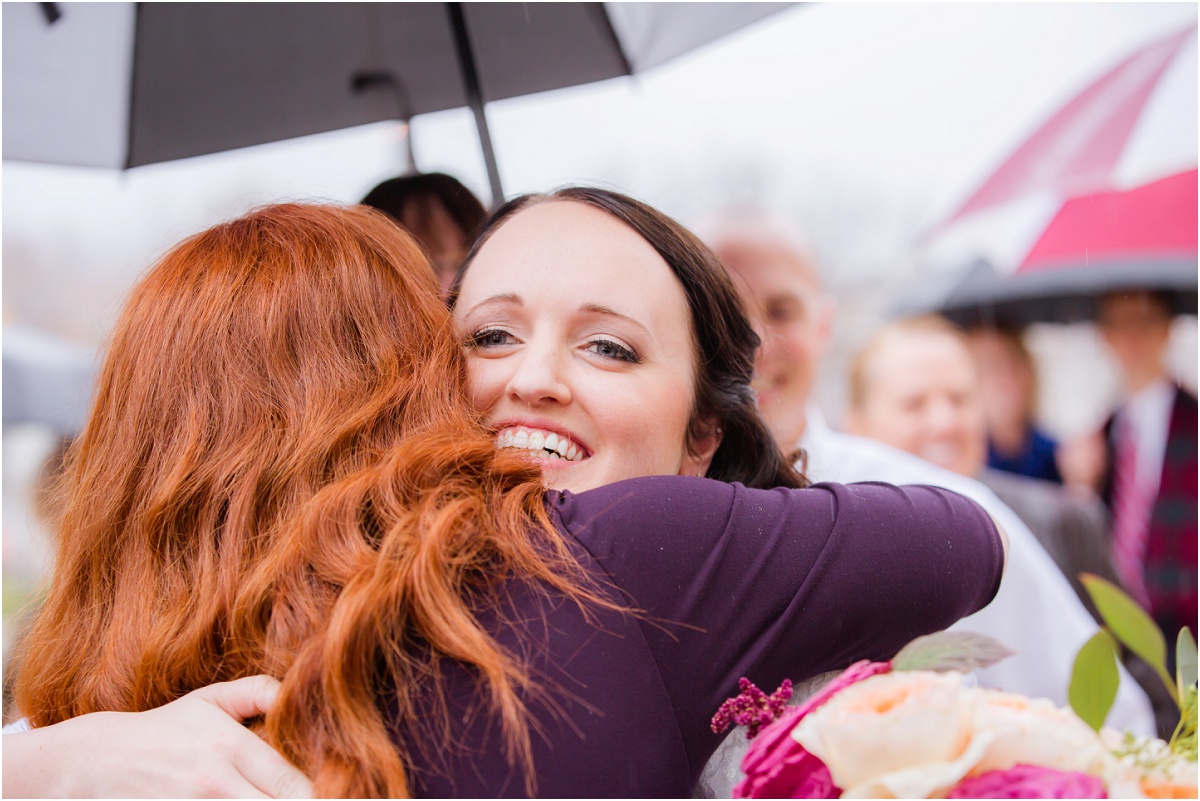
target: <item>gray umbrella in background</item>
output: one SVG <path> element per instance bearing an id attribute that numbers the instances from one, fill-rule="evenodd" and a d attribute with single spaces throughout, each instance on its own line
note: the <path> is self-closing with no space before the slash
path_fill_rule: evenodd
<path id="1" fill-rule="evenodd" d="M 3 421 L 4 425 L 34 423 L 46 425 L 61 436 L 68 437 L 77 435 L 85 422 L 96 369 L 96 355 L 93 349 L 32 328 L 11 326 L 4 329 L 2 370 L 3 374 Z"/>
<path id="2" fill-rule="evenodd" d="M 892 316 L 900 317 L 933 312 L 946 317 L 962 327 L 1021 327 L 1033 323 L 1074 323 L 1095 320 L 1098 299 L 1106 293 L 1137 290 L 1152 290 L 1164 296 L 1175 315 L 1197 315 L 1197 280 L 1195 259 L 1178 258 L 1153 260 L 1142 259 L 1010 275 L 997 270 L 986 260 L 976 261 L 965 270 L 927 279 L 891 308 Z"/>
<path id="3" fill-rule="evenodd" d="M 126 169 L 381 121 L 464 106 L 473 108 L 495 201 L 504 198 L 484 112 L 486 102 L 627 75 L 647 69 L 791 5 L 780 3 L 5 3 L 3 7 L 3 155 L 5 159 Z"/>

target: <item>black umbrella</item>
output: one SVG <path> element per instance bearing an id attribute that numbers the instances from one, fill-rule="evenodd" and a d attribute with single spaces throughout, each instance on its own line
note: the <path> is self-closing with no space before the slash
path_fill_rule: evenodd
<path id="1" fill-rule="evenodd" d="M 790 5 L 765 3 L 4 3 L 3 12 L 4 159 L 122 168 L 162 162 L 462 106 L 473 108 L 495 200 L 504 197 L 483 109 L 486 102 L 626 75 L 646 69 Z"/>
<path id="2" fill-rule="evenodd" d="M 1004 326 L 1017 327 L 1036 322 L 1072 323 L 1095 320 L 1097 299 L 1107 293 L 1137 290 L 1150 290 L 1162 293 L 1169 301 L 1174 314 L 1197 314 L 1197 266 L 1194 258 L 1139 259 L 1131 263 L 1117 261 L 1008 275 L 997 272 L 987 261 L 977 261 L 964 271 L 930 280 L 893 309 L 897 317 L 936 311 L 962 326 Z"/>

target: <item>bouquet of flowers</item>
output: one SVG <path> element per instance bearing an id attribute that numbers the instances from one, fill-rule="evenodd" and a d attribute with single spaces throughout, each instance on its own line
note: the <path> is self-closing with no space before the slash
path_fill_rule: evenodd
<path id="1" fill-rule="evenodd" d="M 723 704 L 712 722 L 715 731 L 743 723 L 754 740 L 741 766 L 745 777 L 734 790 L 735 797 L 758 798 L 1020 798 L 1197 797 L 1196 728 L 1196 644 L 1186 629 L 1179 635 L 1175 681 L 1166 678 L 1165 643 L 1156 651 L 1153 635 L 1159 631 L 1139 607 L 1113 586 L 1088 576 L 1088 586 L 1107 625 L 1079 652 L 1069 692 L 1072 709 L 1058 708 L 1049 701 L 965 685 L 963 674 L 1012 653 L 995 641 L 977 634 L 946 632 L 916 639 L 887 663 L 857 662 L 798 707 L 786 707 L 791 683 L 769 696 L 743 678 L 740 695 Z M 1181 710 L 1181 722 L 1170 742 L 1100 729 L 1116 694 L 1118 641 L 1141 655 L 1168 681 Z"/>

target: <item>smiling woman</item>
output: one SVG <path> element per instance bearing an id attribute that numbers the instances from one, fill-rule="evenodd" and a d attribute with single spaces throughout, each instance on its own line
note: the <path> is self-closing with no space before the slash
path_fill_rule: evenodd
<path id="1" fill-rule="evenodd" d="M 543 467 L 552 486 L 574 489 L 602 485 L 630 475 L 703 475 L 719 442 L 718 428 L 710 418 L 703 423 L 707 436 L 688 449 L 688 427 L 692 412 L 695 367 L 688 310 L 682 287 L 656 252 L 632 230 L 598 209 L 576 203 L 551 203 L 535 205 L 500 228 L 476 256 L 460 294 L 457 321 L 469 347 L 468 364 L 476 406 L 489 409 L 489 424 L 499 433 L 499 445 L 540 451 L 550 437 L 576 445 L 575 460 L 553 461 Z"/>
<path id="2" fill-rule="evenodd" d="M 548 195 L 527 195 L 508 202 L 485 224 L 454 289 L 455 321 L 466 346 L 472 398 L 496 434 L 498 446 L 527 450 L 541 460 L 548 484 L 559 489 L 587 490 L 625 478 L 652 475 L 699 475 L 754 487 L 805 486 L 762 422 L 750 386 L 757 341 L 732 282 L 712 252 L 675 221 L 632 198 L 602 189 L 566 188 Z"/>

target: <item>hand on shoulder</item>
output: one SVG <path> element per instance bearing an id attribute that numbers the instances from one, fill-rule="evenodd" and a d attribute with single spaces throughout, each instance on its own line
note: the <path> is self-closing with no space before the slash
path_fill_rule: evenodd
<path id="1" fill-rule="evenodd" d="M 310 798 L 313 792 L 309 780 L 256 735 L 242 725 L 241 721 L 265 713 L 273 703 L 280 684 L 268 676 L 254 676 L 201 688 L 165 706 L 139 713 L 103 712 L 80 716 L 55 725 L 5 737 L 3 779 L 5 796 L 50 797 L 243 797 Z"/>

